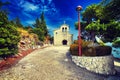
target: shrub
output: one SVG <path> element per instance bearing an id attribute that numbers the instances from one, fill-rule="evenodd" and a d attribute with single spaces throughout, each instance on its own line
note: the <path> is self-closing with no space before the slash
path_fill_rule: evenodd
<path id="1" fill-rule="evenodd" d="M 78 56 L 78 44 L 71 44 L 70 47 L 70 51 L 72 55 L 74 55 Z"/>
<path id="2" fill-rule="evenodd" d="M 96 55 L 97 56 L 101 56 L 110 55 L 112 50 L 113 49 L 109 46 L 97 46 L 95 47 Z"/>
<path id="3" fill-rule="evenodd" d="M 82 48 L 82 56 L 96 56 L 95 49 L 95 47 L 86 47 Z"/>
<path id="4" fill-rule="evenodd" d="M 83 40 L 81 41 L 82 45 L 82 49 L 83 55 L 87 56 L 88 55 L 93 55 L 91 51 L 90 51 L 92 48 L 92 52 L 94 48 L 90 47 L 88 47 L 88 45 L 94 43 L 91 41 L 85 41 Z M 71 54 L 74 55 L 78 56 L 78 40 L 75 40 L 73 45 L 72 43 L 70 46 L 70 48 Z M 88 50 L 88 51 L 87 52 L 87 50 Z M 88 54 L 88 52 L 89 52 L 89 53 Z"/>
<path id="5" fill-rule="evenodd" d="M 3 27 L 0 27 L 0 35 L 1 33 L 0 38 L 0 55 L 1 57 L 5 57 L 9 55 L 11 55 L 17 53 L 18 47 L 17 46 L 20 38 L 18 33 L 15 27 L 11 25 L 7 25 Z"/>
<path id="6" fill-rule="evenodd" d="M 91 41 L 83 41 L 82 39 L 82 56 L 99 56 L 110 55 L 111 53 L 112 48 L 108 46 L 95 46 L 91 45 L 94 43 Z M 75 41 L 74 44 L 73 43 L 70 47 L 70 51 L 72 55 L 74 55 L 78 56 L 78 44 L 75 44 L 79 42 L 77 41 Z"/>
<path id="7" fill-rule="evenodd" d="M 114 47 L 120 47 L 120 37 L 116 37 L 118 38 L 114 40 L 112 44 Z"/>
<path id="8" fill-rule="evenodd" d="M 16 29 L 16 28 L 13 24 L 8 21 L 7 17 L 4 13 L 0 12 L 1 16 L 0 14 L 0 17 L 4 18 L 4 20 L 0 19 L 0 24 L 1 22 L 0 27 L 0 57 L 4 57 L 3 58 L 13 54 L 17 53 L 18 47 L 17 46 L 20 39 L 19 34 Z M 5 15 L 2 15 L 3 14 Z"/>

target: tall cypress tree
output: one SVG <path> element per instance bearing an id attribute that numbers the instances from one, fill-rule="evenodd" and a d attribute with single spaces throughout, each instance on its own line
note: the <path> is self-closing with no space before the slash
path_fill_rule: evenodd
<path id="1" fill-rule="evenodd" d="M 43 11 L 40 18 L 41 20 L 41 26 L 44 31 L 44 36 L 47 36 L 48 34 L 48 32 L 45 20 L 44 16 L 44 12 Z"/>
<path id="2" fill-rule="evenodd" d="M 16 26 L 19 27 L 23 28 L 23 25 L 22 25 L 20 20 L 19 17 L 16 17 L 15 22 Z"/>
<path id="3" fill-rule="evenodd" d="M 39 39 L 39 40 L 44 41 L 45 36 L 47 36 L 48 32 L 46 24 L 44 17 L 44 14 L 43 11 L 41 15 L 39 19 L 38 17 L 35 22 L 35 24 L 33 24 L 34 28 L 33 32 L 34 30 L 34 34 L 35 33 L 38 35 Z"/>

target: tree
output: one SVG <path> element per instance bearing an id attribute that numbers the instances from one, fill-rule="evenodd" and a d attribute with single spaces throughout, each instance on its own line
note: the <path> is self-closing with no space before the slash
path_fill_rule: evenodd
<path id="1" fill-rule="evenodd" d="M 97 4 L 93 4 L 87 7 L 85 11 L 82 13 L 83 17 L 83 21 L 86 21 L 87 23 L 86 27 L 85 28 L 87 31 L 93 34 L 93 33 L 96 34 L 100 34 L 104 36 L 106 40 L 107 41 L 111 41 L 115 38 L 120 36 L 119 34 L 120 32 L 120 21 L 119 23 L 120 17 L 120 6 L 119 8 L 120 1 L 118 0 L 103 0 L 101 3 L 96 5 Z"/>
<path id="2" fill-rule="evenodd" d="M 22 25 L 20 20 L 19 17 L 16 17 L 15 21 L 14 21 L 16 26 L 22 28 L 23 28 L 23 25 Z"/>
<path id="3" fill-rule="evenodd" d="M 45 38 L 44 33 L 44 31 L 40 28 L 34 28 L 33 31 L 36 35 L 37 34 L 40 41 L 44 41 L 44 36 Z"/>
<path id="4" fill-rule="evenodd" d="M 96 20 L 98 21 L 92 22 L 85 27 L 86 30 L 90 33 L 92 41 L 93 40 L 94 42 L 95 35 L 103 35 L 107 27 L 106 26 L 103 22 L 103 24 L 100 23 L 100 20 Z"/>
<path id="5" fill-rule="evenodd" d="M 1 33 L 0 38 L 0 55 L 1 57 L 5 57 L 9 55 L 11 55 L 17 53 L 18 47 L 17 46 L 20 39 L 19 34 L 16 29 L 15 25 L 14 25 L 8 21 L 7 15 L 5 13 L 1 12 L 0 13 L 0 18 L 1 16 L 2 20 L 0 20 L 0 35 Z"/>
<path id="6" fill-rule="evenodd" d="M 0 12 L 0 57 L 4 57 L 3 58 L 13 54 L 17 53 L 18 49 L 17 45 L 20 39 L 19 34 L 17 31 L 17 30 L 14 24 L 11 23 L 8 19 L 6 11 L 1 9 Z M 0 3 L 0 8 L 5 4 L 2 4 L 1 0 Z"/>
<path id="7" fill-rule="evenodd" d="M 7 13 L 4 11 L 0 11 L 0 24 L 1 26 L 7 24 L 8 24 L 9 21 L 8 20 Z"/>
<path id="8" fill-rule="evenodd" d="M 44 17 L 44 13 L 42 12 L 40 19 L 41 19 L 41 26 L 44 31 L 44 35 L 47 36 L 48 35 L 48 31 Z"/>
<path id="9" fill-rule="evenodd" d="M 120 20 L 120 5 L 119 7 L 120 1 L 118 0 L 103 0 L 101 3 L 101 5 L 105 7 L 104 11 L 107 16 L 108 16 L 110 17 L 106 19 L 112 20 L 110 19 Z"/>
<path id="10" fill-rule="evenodd" d="M 23 28 L 29 32 L 29 33 L 33 33 L 33 27 L 29 26 L 27 26 Z"/>
<path id="11" fill-rule="evenodd" d="M 84 31 L 85 27 L 88 25 L 85 21 L 82 21 L 81 23 L 80 21 L 81 31 Z M 78 30 L 78 22 L 75 22 L 75 29 Z"/>
<path id="12" fill-rule="evenodd" d="M 48 33 L 48 32 L 45 20 L 44 19 L 44 13 L 42 13 L 39 20 L 39 18 L 36 19 L 35 24 L 33 24 L 34 27 L 33 32 L 37 34 L 39 38 L 39 40 L 44 41 L 46 35 L 47 37 Z"/>
<path id="13" fill-rule="evenodd" d="M 83 20 L 84 21 L 88 22 L 86 23 L 91 23 L 93 20 L 96 21 L 99 19 L 102 20 L 104 17 L 103 13 L 104 7 L 103 7 L 99 5 L 93 4 L 89 6 L 88 6 L 84 12 L 82 12 Z"/>
<path id="14" fill-rule="evenodd" d="M 113 41 L 115 38 L 120 36 L 119 32 L 120 34 L 120 22 L 113 20 L 112 20 L 107 24 L 106 25 L 107 27 L 105 33 L 104 31 L 104 36 L 107 40 L 108 41 Z"/>

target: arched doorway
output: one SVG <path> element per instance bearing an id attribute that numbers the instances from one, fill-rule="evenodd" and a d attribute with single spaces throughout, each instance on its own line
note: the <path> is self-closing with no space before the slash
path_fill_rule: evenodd
<path id="1" fill-rule="evenodd" d="M 63 45 L 67 45 L 67 40 L 63 40 L 62 43 Z"/>

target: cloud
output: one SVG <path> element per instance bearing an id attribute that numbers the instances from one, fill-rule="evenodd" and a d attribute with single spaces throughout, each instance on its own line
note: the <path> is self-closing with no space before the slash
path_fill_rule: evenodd
<path id="1" fill-rule="evenodd" d="M 22 16 L 20 17 L 24 16 L 29 19 L 30 18 L 34 17 L 30 14 L 24 11 L 22 11 L 20 15 Z"/>
<path id="2" fill-rule="evenodd" d="M 24 25 L 28 25 L 28 24 L 32 26 L 35 22 L 35 20 L 28 20 L 23 22 Z"/>
<path id="3" fill-rule="evenodd" d="M 34 11 L 40 8 L 39 7 L 39 6 L 33 4 L 29 2 L 25 2 L 24 4 L 21 4 L 21 7 L 26 11 Z"/>

